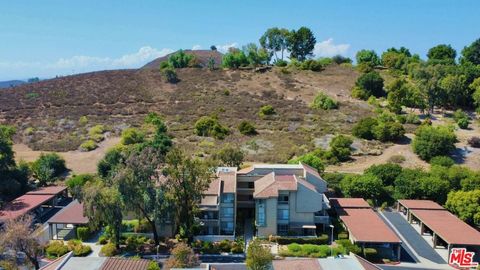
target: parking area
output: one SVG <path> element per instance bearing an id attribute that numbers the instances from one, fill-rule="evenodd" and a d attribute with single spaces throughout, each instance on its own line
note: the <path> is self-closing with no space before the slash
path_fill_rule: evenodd
<path id="1" fill-rule="evenodd" d="M 437 264 L 446 264 L 446 262 L 441 256 L 419 233 L 400 213 L 396 212 L 389 212 L 385 211 L 381 213 L 395 229 L 405 240 L 408 244 L 407 249 L 412 248 L 417 255 L 421 257 Z M 418 261 L 421 259 L 417 257 Z"/>

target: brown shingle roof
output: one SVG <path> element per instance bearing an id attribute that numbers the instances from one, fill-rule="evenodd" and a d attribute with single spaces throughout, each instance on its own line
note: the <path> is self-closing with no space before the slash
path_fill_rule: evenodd
<path id="1" fill-rule="evenodd" d="M 296 269 L 301 270 L 321 270 L 320 262 L 319 264 L 318 259 L 287 259 L 283 260 L 274 260 L 272 261 L 272 265 L 274 270 L 292 270 Z"/>
<path id="2" fill-rule="evenodd" d="M 212 180 L 207 191 L 204 192 L 204 195 L 219 195 L 220 189 L 221 180 L 219 178 L 215 178 L 217 179 Z"/>
<path id="3" fill-rule="evenodd" d="M 399 203 L 405 207 L 409 209 L 421 209 L 440 210 L 445 210 L 442 206 L 435 202 L 430 200 L 398 200 Z"/>
<path id="4" fill-rule="evenodd" d="M 30 192 L 29 192 L 25 194 L 32 195 L 56 195 L 66 190 L 68 188 L 65 186 L 49 186 L 45 187 L 42 187 Z"/>
<path id="5" fill-rule="evenodd" d="M 423 222 L 428 227 L 449 244 L 470 245 L 476 245 L 480 246 L 480 232 L 467 224 L 451 213 L 445 210 L 443 211 L 436 211 L 428 210 L 412 209 L 411 213 Z"/>
<path id="6" fill-rule="evenodd" d="M 83 209 L 83 204 L 80 203 L 76 200 L 75 200 L 65 207 L 51 218 L 48 222 L 49 223 L 60 224 L 69 224 L 82 225 L 87 224 L 89 220 L 88 218 L 84 216 Z"/>
<path id="7" fill-rule="evenodd" d="M 401 241 L 397 236 L 380 218 L 372 209 L 362 208 L 337 208 L 336 211 L 342 221 L 348 229 L 354 239 L 358 242 L 381 243 L 400 243 Z"/>
<path id="8" fill-rule="evenodd" d="M 330 204 L 335 208 L 371 208 L 369 204 L 362 198 L 330 198 Z"/>
<path id="9" fill-rule="evenodd" d="M 101 270 L 145 270 L 147 269 L 150 262 L 149 260 L 141 259 L 130 259 L 122 258 L 110 257 L 105 261 L 100 269 Z"/>

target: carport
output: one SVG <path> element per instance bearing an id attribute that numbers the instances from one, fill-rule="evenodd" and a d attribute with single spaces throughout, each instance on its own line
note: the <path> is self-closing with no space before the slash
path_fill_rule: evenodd
<path id="1" fill-rule="evenodd" d="M 431 235 L 433 247 L 436 248 L 443 245 L 448 251 L 448 256 L 450 255 L 452 248 L 465 248 L 470 251 L 476 252 L 475 260 L 478 262 L 480 249 L 480 232 L 470 226 L 448 211 L 446 210 L 434 210 L 410 209 L 410 213 L 411 217 L 409 221 L 417 221 L 420 226 L 420 231 L 421 235 Z"/>
<path id="2" fill-rule="evenodd" d="M 411 223 L 412 222 L 411 211 L 415 209 L 420 210 L 445 210 L 442 206 L 435 202 L 430 200 L 411 200 L 405 199 L 403 200 L 398 200 L 397 207 L 397 211 L 402 213 L 407 216 L 407 220 Z"/>
<path id="3" fill-rule="evenodd" d="M 76 200 L 67 206 L 60 211 L 48 221 L 49 231 L 49 235 L 50 239 L 62 240 L 69 238 L 74 237 L 76 233 L 75 229 L 79 226 L 84 226 L 88 225 L 88 218 L 84 216 L 83 211 L 83 205 Z"/>
<path id="4" fill-rule="evenodd" d="M 348 231 L 350 240 L 354 243 L 359 245 L 363 248 L 373 247 L 377 249 L 379 253 L 393 259 L 400 260 L 401 245 L 402 241 L 398 237 L 380 218 L 377 213 L 375 213 L 364 199 L 360 198 L 336 198 L 334 199 L 330 199 L 331 204 L 334 208 L 336 213 Z"/>

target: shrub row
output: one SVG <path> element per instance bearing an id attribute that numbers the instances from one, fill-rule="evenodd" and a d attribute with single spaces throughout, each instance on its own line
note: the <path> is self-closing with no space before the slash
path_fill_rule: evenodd
<path id="1" fill-rule="evenodd" d="M 305 238 L 285 237 L 274 237 L 270 239 L 274 241 L 281 245 L 286 245 L 294 243 L 299 244 L 310 244 L 319 245 L 328 244 L 328 241 L 329 237 L 325 234 L 318 237 L 310 238 Z"/>

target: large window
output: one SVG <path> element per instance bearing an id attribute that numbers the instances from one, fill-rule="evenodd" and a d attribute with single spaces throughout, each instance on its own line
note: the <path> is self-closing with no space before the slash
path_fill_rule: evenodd
<path id="1" fill-rule="evenodd" d="M 289 195 L 287 194 L 280 194 L 278 198 L 278 203 L 281 204 L 288 204 L 289 200 Z"/>
<path id="2" fill-rule="evenodd" d="M 226 193 L 221 196 L 221 202 L 224 203 L 233 203 L 234 201 L 234 194 L 232 193 Z"/>
<path id="3" fill-rule="evenodd" d="M 219 232 L 223 235 L 228 235 L 233 234 L 234 228 L 233 222 L 221 222 L 221 232 Z"/>
<path id="4" fill-rule="evenodd" d="M 266 225 L 265 214 L 265 201 L 263 200 L 258 200 L 257 205 L 257 224 L 260 226 L 264 226 Z"/>
<path id="5" fill-rule="evenodd" d="M 289 220 L 289 210 L 287 209 L 278 209 L 277 212 L 277 218 L 278 220 L 287 221 Z"/>
<path id="6" fill-rule="evenodd" d="M 227 208 L 221 208 L 221 216 L 224 217 L 233 217 L 234 215 L 234 209 L 230 207 L 225 207 Z"/>

